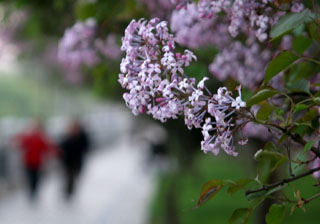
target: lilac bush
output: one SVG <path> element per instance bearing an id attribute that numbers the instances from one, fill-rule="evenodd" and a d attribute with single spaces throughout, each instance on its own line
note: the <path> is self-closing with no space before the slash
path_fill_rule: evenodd
<path id="1" fill-rule="evenodd" d="M 147 114 L 162 122 L 166 122 L 170 119 L 183 118 L 185 126 L 189 129 L 200 129 L 202 136 L 199 146 L 203 152 L 217 155 L 222 151 L 234 157 L 238 156 L 238 145 L 246 145 L 251 137 L 260 139 L 261 147 L 253 149 L 257 171 L 254 176 L 231 180 L 211 180 L 203 186 L 198 204 L 200 206 L 210 199 L 223 187 L 228 187 L 227 192 L 231 194 L 243 190 L 249 202 L 248 208 L 236 209 L 228 223 L 246 223 L 254 209 L 268 197 L 274 200 L 266 219 L 266 223 L 270 224 L 270 217 L 284 216 L 273 211 L 284 212 L 286 206 L 292 205 L 292 210 L 301 207 L 320 196 L 320 192 L 308 198 L 302 198 L 299 188 L 290 195 L 282 189 L 288 188 L 290 183 L 306 176 L 313 176 L 319 185 L 320 178 L 319 117 L 320 95 L 319 89 L 320 53 L 320 45 L 318 9 L 319 5 L 314 1 L 238 0 L 154 0 L 150 1 L 138 0 L 138 6 L 146 6 L 150 14 L 162 18 L 132 20 L 125 30 L 121 48 L 125 53 L 120 65 L 119 83 L 124 90 L 123 99 L 134 115 Z M 121 52 L 117 46 L 116 36 L 111 33 L 102 37 L 101 32 L 107 24 L 101 25 L 90 19 L 83 22 L 79 22 L 67 30 L 59 45 L 58 57 L 65 66 L 76 73 L 84 68 L 88 71 L 98 65 L 106 64 L 107 60 L 115 60 L 121 56 Z M 211 72 L 213 80 L 218 80 L 223 85 L 212 91 L 212 81 L 207 77 Z M 272 176 L 275 171 L 281 180 L 274 182 Z M 121 14 L 117 19 L 122 21 L 127 18 Z M 192 72 L 205 74 L 186 74 Z M 211 50 L 212 56 L 207 56 Z"/>
<path id="2" fill-rule="evenodd" d="M 235 136 L 240 137 L 237 144 L 246 145 L 249 137 L 257 137 L 267 142 L 262 149 L 257 149 L 254 158 L 258 163 L 257 176 L 253 178 L 244 178 L 233 181 L 227 180 L 212 180 L 203 186 L 198 205 L 202 205 L 223 187 L 228 186 L 228 192 L 235 192 L 244 189 L 251 206 L 235 210 L 228 222 L 235 223 L 239 217 L 247 222 L 253 209 L 267 198 L 272 197 L 279 202 L 271 207 L 266 220 L 279 214 L 273 214 L 273 206 L 284 207 L 289 204 L 294 204 L 292 211 L 297 207 L 301 208 L 312 200 L 319 197 L 320 192 L 307 199 L 301 198 L 299 190 L 295 192 L 295 199 L 290 199 L 286 196 L 280 198 L 274 193 L 288 187 L 289 183 L 312 174 L 319 181 L 320 171 L 319 160 L 320 156 L 319 143 L 319 110 L 320 100 L 318 72 L 320 68 L 319 53 L 320 38 L 319 34 L 320 26 L 319 18 L 299 1 L 288 1 L 282 2 L 270 0 L 255 1 L 251 0 L 198 0 L 197 4 L 187 0 L 171 0 L 177 10 L 172 13 L 170 24 L 173 34 L 169 32 L 168 23 L 159 19 L 143 20 L 132 20 L 126 29 L 121 48 L 126 54 L 120 65 L 119 83 L 126 91 L 123 96 L 127 105 L 135 115 L 145 113 L 162 122 L 182 116 L 188 129 L 199 128 L 203 136 L 200 146 L 204 153 L 210 152 L 217 156 L 222 149 L 227 155 L 237 156 Z M 237 93 L 234 97 L 231 88 L 221 87 L 212 94 L 207 84 L 208 76 L 197 82 L 195 78 L 187 76 L 185 69 L 198 59 L 190 49 L 182 51 L 177 45 L 195 49 L 212 46 L 219 51 L 208 68 L 215 78 L 227 83 L 230 77 L 240 85 L 235 89 Z M 277 182 L 270 183 L 270 175 L 287 162 L 289 176 Z M 304 172 L 296 171 L 301 165 L 308 169 Z M 241 86 L 246 87 L 247 99 L 243 99 L 244 93 Z M 312 1 L 314 9 L 317 13 L 317 5 Z"/>

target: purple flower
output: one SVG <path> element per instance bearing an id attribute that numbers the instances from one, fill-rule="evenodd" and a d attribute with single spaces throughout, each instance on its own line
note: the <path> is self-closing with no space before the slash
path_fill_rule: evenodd
<path id="1" fill-rule="evenodd" d="M 218 17 L 216 16 L 208 18 L 201 18 L 198 11 L 195 3 L 191 3 L 187 9 L 182 9 L 178 11 L 175 11 L 172 13 L 170 25 L 172 30 L 175 34 L 177 43 L 188 47 L 193 48 L 205 47 L 209 45 L 213 45 L 218 48 L 222 47 L 229 43 L 231 38 L 228 32 L 227 23 L 227 17 Z"/>
<path id="2" fill-rule="evenodd" d="M 260 1 L 252 0 L 199 0 L 198 5 L 198 11 L 201 18 L 211 18 L 218 14 L 218 13 L 223 12 L 227 15 L 230 20 L 230 23 L 228 29 L 232 37 L 237 37 L 241 30 L 252 31 L 257 38 L 261 42 L 265 41 L 268 37 L 267 33 L 269 28 L 278 21 L 280 16 L 286 13 L 286 9 L 287 5 L 291 6 L 291 12 L 301 12 L 304 7 L 302 3 L 299 3 L 299 0 L 294 0 L 287 4 L 283 4 L 272 7 L 275 3 L 274 0 L 264 0 Z M 186 8 L 187 1 L 177 1 L 182 5 Z M 178 10 L 183 7 L 177 7 Z M 193 17 L 193 11 L 190 17 Z"/>
<path id="3" fill-rule="evenodd" d="M 58 60 L 65 68 L 68 74 L 67 75 L 68 79 L 75 80 L 81 80 L 81 67 L 84 66 L 88 67 L 92 67 L 96 65 L 101 62 L 102 56 L 112 60 L 115 60 L 119 58 L 121 54 L 120 47 L 116 44 L 116 40 L 114 35 L 110 34 L 105 41 L 96 37 L 96 28 L 97 28 L 95 19 L 90 18 L 82 22 L 78 22 L 70 28 L 66 29 L 64 35 L 59 42 L 58 50 L 57 54 Z"/>
<path id="4" fill-rule="evenodd" d="M 233 139 L 233 135 L 236 121 L 239 117 L 238 111 L 245 107 L 245 103 L 241 99 L 241 87 L 238 88 L 239 95 L 235 100 L 232 95 L 225 87 L 219 88 L 217 94 L 212 95 L 205 85 L 205 81 L 209 79 L 205 76 L 196 86 L 195 79 L 187 77 L 184 72 L 184 67 L 189 66 L 191 62 L 197 59 L 193 52 L 186 50 L 183 53 L 179 52 L 175 52 L 175 45 L 174 36 L 168 32 L 167 22 L 162 22 L 157 18 L 149 21 L 143 20 L 135 21 L 134 19 L 126 28 L 121 49 L 126 51 L 126 56 L 122 61 L 120 67 L 119 81 L 123 88 L 128 90 L 123 97 L 127 105 L 135 115 L 142 113 L 146 113 L 163 122 L 170 118 L 175 119 L 180 115 L 184 115 L 185 123 L 189 129 L 201 127 L 204 139 L 201 143 L 202 150 L 206 153 L 210 151 L 214 154 L 218 154 L 220 149 L 223 149 L 227 154 L 236 156 Z"/>
<path id="5" fill-rule="evenodd" d="M 247 87 L 253 89 L 263 80 L 264 76 L 264 72 L 267 64 L 271 58 L 271 51 L 267 49 L 262 50 L 257 42 L 253 40 L 249 39 L 246 44 L 241 43 L 240 41 L 236 41 L 232 43 L 215 56 L 214 60 L 209 66 L 209 71 L 219 80 L 223 81 L 230 77 L 231 77 L 237 81 L 242 85 Z"/>

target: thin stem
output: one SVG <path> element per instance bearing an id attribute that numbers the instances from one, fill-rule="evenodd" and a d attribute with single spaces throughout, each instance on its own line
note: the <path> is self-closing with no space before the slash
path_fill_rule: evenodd
<path id="1" fill-rule="evenodd" d="M 304 100 L 303 100 L 297 103 L 296 104 L 296 105 L 308 102 L 309 101 L 315 100 L 313 98 L 309 98 Z"/>
<path id="2" fill-rule="evenodd" d="M 306 161 L 302 161 L 298 159 L 296 161 L 294 160 L 291 161 L 297 164 L 310 164 L 308 163 L 313 162 L 317 157 L 318 159 L 317 155 L 313 155 L 315 156 L 313 158 Z"/>
<path id="3" fill-rule="evenodd" d="M 314 59 L 306 57 L 301 57 L 301 59 L 308 61 L 313 62 L 320 65 L 320 62 Z"/>
<path id="4" fill-rule="evenodd" d="M 303 56 L 292 50 L 289 51 L 301 59 L 307 61 L 313 62 L 320 65 L 320 61 L 315 60 L 315 59 Z"/>
<path id="5" fill-rule="evenodd" d="M 306 204 L 313 200 L 314 199 L 318 198 L 320 196 L 320 192 L 316 194 L 307 199 L 304 200 L 304 204 Z"/>
<path id="6" fill-rule="evenodd" d="M 248 190 L 244 193 L 247 195 L 254 193 L 256 193 L 262 191 L 267 191 L 278 186 L 286 184 L 306 176 L 313 174 L 315 172 L 320 170 L 320 167 L 316 167 L 318 168 L 310 169 L 309 171 L 305 172 L 293 177 L 287 178 L 284 179 L 278 182 L 272 184 L 266 185 L 265 185 L 261 188 L 256 189 L 252 190 Z"/>

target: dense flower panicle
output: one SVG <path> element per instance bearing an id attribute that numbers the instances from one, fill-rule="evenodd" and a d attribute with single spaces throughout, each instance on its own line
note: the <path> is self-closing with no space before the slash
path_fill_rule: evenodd
<path id="1" fill-rule="evenodd" d="M 203 0 L 198 2 L 198 9 L 194 2 L 189 4 L 187 9 L 182 9 L 178 11 L 174 11 L 171 18 L 171 29 L 175 34 L 177 43 L 194 49 L 208 45 L 216 47 L 221 52 L 216 55 L 214 60 L 209 67 L 209 71 L 219 80 L 224 81 L 229 77 L 231 77 L 242 85 L 251 89 L 255 89 L 258 84 L 263 80 L 266 67 L 268 63 L 278 52 L 262 46 L 257 39 L 255 33 L 250 32 L 247 27 L 240 26 L 241 32 L 247 34 L 247 38 L 245 42 L 237 41 L 232 41 L 228 28 L 228 23 L 226 15 L 215 15 L 221 11 L 227 11 L 239 4 L 235 1 L 219 1 Z M 287 50 L 291 48 L 292 39 L 291 36 L 284 36 L 280 45 L 281 50 Z M 273 23 L 286 12 L 280 12 L 268 22 Z M 262 16 L 257 17 L 258 24 L 262 25 L 263 21 L 267 19 Z M 207 14 L 209 12 L 202 11 L 206 8 L 216 13 Z M 297 7 L 303 7 L 303 5 L 296 3 Z M 264 1 L 263 4 L 268 4 L 272 2 Z M 199 17 L 199 12 L 202 12 Z M 200 19 L 200 16 L 205 17 Z"/>
<path id="2" fill-rule="evenodd" d="M 58 59 L 67 66 L 74 67 L 79 67 L 79 65 L 84 64 L 88 66 L 91 66 L 95 64 L 99 61 L 99 58 L 97 57 L 95 49 L 93 48 L 94 40 L 95 35 L 96 23 L 94 19 L 90 18 L 83 22 L 78 22 L 73 26 L 65 31 L 63 38 L 60 40 L 58 50 Z"/>
<path id="3" fill-rule="evenodd" d="M 170 25 L 171 29 L 175 34 L 176 39 L 177 43 L 191 48 L 195 48 L 204 47 L 209 45 L 213 45 L 217 48 L 221 48 L 230 42 L 230 36 L 228 32 L 227 24 L 227 20 L 220 17 L 215 16 L 208 18 L 202 19 L 199 15 L 196 4 L 192 2 L 187 9 L 182 9 L 178 11 L 175 11 L 172 13 Z"/>
<path id="4" fill-rule="evenodd" d="M 259 41 L 264 42 L 268 37 L 267 33 L 271 26 L 277 22 L 280 16 L 285 14 L 285 10 L 289 7 L 287 11 L 296 12 L 301 12 L 304 8 L 303 4 L 298 2 L 300 0 L 295 0 L 290 3 L 278 5 L 275 7 L 275 0 L 264 0 L 260 1 L 252 0 L 199 0 L 198 5 L 198 10 L 200 17 L 205 18 L 210 18 L 219 13 L 223 12 L 227 15 L 230 20 L 230 23 L 228 27 L 229 32 L 231 36 L 236 37 L 242 29 L 251 30 L 255 35 Z M 181 7 L 187 8 L 186 5 L 187 1 L 177 0 L 173 0 L 177 4 L 177 9 L 183 8 Z"/>
<path id="5" fill-rule="evenodd" d="M 184 73 L 184 67 L 189 66 L 191 61 L 196 60 L 196 56 L 190 50 L 185 50 L 183 54 L 175 51 L 175 43 L 174 36 L 168 32 L 167 23 L 156 18 L 149 21 L 144 20 L 132 21 L 125 30 L 125 35 L 122 40 L 122 50 L 126 52 L 126 56 L 122 61 L 120 67 L 119 81 L 123 88 L 128 90 L 123 97 L 127 105 L 135 115 L 142 113 L 151 114 L 154 118 L 164 122 L 170 118 L 176 119 L 180 115 L 184 115 L 185 123 L 189 129 L 196 128 L 202 128 L 204 139 L 201 144 L 202 149 L 205 153 L 210 152 L 217 154 L 221 148 L 228 154 L 235 156 L 238 154 L 234 151 L 233 134 L 237 117 L 237 112 L 247 105 L 241 99 L 241 89 L 239 88 L 239 96 L 234 99 L 231 92 L 224 87 L 220 88 L 217 93 L 212 95 L 205 85 L 208 78 L 204 77 L 197 85 L 194 78 L 188 78 Z"/>
<path id="6" fill-rule="evenodd" d="M 261 50 L 259 44 L 253 40 L 244 44 L 239 41 L 235 41 L 225 48 L 216 56 L 214 60 L 209 66 L 209 70 L 217 79 L 222 81 L 226 80 L 230 76 L 236 80 L 242 85 L 247 87 L 253 89 L 263 80 L 264 76 L 264 72 L 267 64 L 271 58 L 271 51 L 267 49 Z"/>
<path id="7" fill-rule="evenodd" d="M 126 56 L 121 63 L 121 72 L 119 81 L 123 87 L 131 91 L 123 96 L 127 104 L 132 110 L 134 114 L 137 114 L 146 112 L 153 115 L 154 118 L 164 122 L 168 118 L 177 118 L 177 115 L 182 112 L 183 108 L 176 97 L 178 91 L 188 92 L 191 87 L 185 88 L 185 86 L 194 84 L 194 80 L 190 79 L 184 78 L 184 71 L 183 67 L 188 66 L 191 61 L 197 59 L 191 51 L 185 50 L 184 54 L 174 53 L 175 45 L 174 36 L 168 32 L 167 23 L 158 19 L 153 19 L 149 22 L 142 20 L 136 21 L 134 20 L 130 23 L 125 32 L 125 36 L 123 39 L 122 50 L 126 51 Z M 179 82 L 185 82 L 184 86 Z M 165 78 L 170 75 L 169 79 Z"/>
<path id="8" fill-rule="evenodd" d="M 207 107 L 208 108 L 206 112 L 211 116 L 205 118 L 205 123 L 202 128 L 202 132 L 204 139 L 201 143 L 202 150 L 206 153 L 211 152 L 216 155 L 219 153 L 221 147 L 227 154 L 235 156 L 238 154 L 235 150 L 234 146 L 233 133 L 236 127 L 235 124 L 235 120 L 232 115 L 242 108 L 246 106 L 246 103 L 241 100 L 241 88 L 238 89 L 239 95 L 235 100 L 231 95 L 231 92 L 224 87 L 218 89 L 217 94 L 215 94 L 208 100 Z M 241 141 L 240 144 L 246 144 L 246 141 Z M 214 118 L 214 120 L 210 119 Z"/>
<path id="9" fill-rule="evenodd" d="M 107 37 L 105 41 L 96 37 L 96 31 L 97 27 L 95 19 L 90 18 L 82 22 L 78 22 L 70 28 L 66 29 L 63 37 L 59 42 L 57 54 L 58 60 L 65 68 L 67 71 L 67 79 L 70 81 L 74 81 L 81 80 L 81 66 L 86 65 L 84 66 L 90 67 L 94 66 L 101 61 L 101 56 L 105 57 L 112 60 L 115 60 L 119 58 L 121 54 L 120 47 L 116 44 L 115 36 L 111 34 Z"/>

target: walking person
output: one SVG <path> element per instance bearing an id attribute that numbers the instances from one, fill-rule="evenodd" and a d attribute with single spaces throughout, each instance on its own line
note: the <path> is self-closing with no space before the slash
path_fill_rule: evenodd
<path id="1" fill-rule="evenodd" d="M 51 155 L 55 148 L 48 136 L 46 135 L 44 130 L 40 121 L 34 121 L 31 126 L 30 129 L 21 134 L 17 135 L 14 140 L 17 142 L 22 152 L 22 158 L 23 166 L 28 184 L 29 190 L 30 199 L 32 200 L 36 198 L 41 177 L 41 172 L 46 159 Z"/>
<path id="2" fill-rule="evenodd" d="M 83 127 L 79 121 L 73 121 L 69 126 L 66 134 L 62 140 L 60 144 L 61 153 L 60 153 L 64 171 L 65 183 L 65 195 L 66 199 L 70 199 L 74 193 L 76 184 L 79 176 L 82 170 L 85 157 L 89 149 L 90 143 L 88 135 Z"/>

